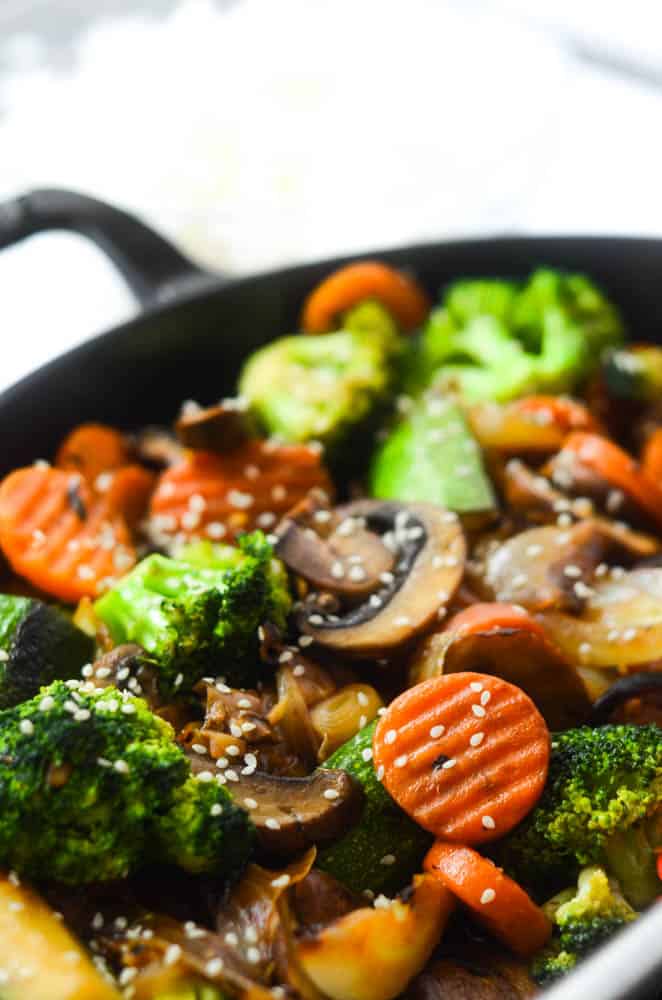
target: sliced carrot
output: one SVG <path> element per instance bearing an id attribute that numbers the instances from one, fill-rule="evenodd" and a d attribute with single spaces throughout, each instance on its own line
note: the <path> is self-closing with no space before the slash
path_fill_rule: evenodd
<path id="1" fill-rule="evenodd" d="M 32 466 L 14 471 L 0 484 L 0 547 L 14 570 L 39 589 L 64 601 L 74 603 L 86 596 L 94 597 L 135 564 L 136 554 L 123 512 L 115 507 L 112 495 L 95 494 L 80 474 L 49 467 Z"/>
<path id="2" fill-rule="evenodd" d="M 365 299 L 377 299 L 391 312 L 402 329 L 411 330 L 422 324 L 430 308 L 430 302 L 425 292 L 413 279 L 389 266 L 378 261 L 361 261 L 338 269 L 319 284 L 305 301 L 302 317 L 302 328 L 309 333 L 322 333 L 332 329 L 340 314 Z"/>
<path id="3" fill-rule="evenodd" d="M 545 945 L 551 935 L 552 927 L 543 910 L 532 901 L 525 891 L 490 860 L 483 857 L 469 847 L 437 841 L 429 851 L 424 862 L 425 871 L 434 874 L 472 913 L 496 938 L 517 954 L 526 957 L 535 953 Z"/>
<path id="4" fill-rule="evenodd" d="M 183 462 L 171 467 L 162 474 L 151 502 L 150 514 L 154 530 L 169 536 L 180 534 L 187 537 L 233 538 L 237 533 L 255 528 L 271 529 L 281 515 L 303 499 L 314 487 L 332 492 L 330 479 L 322 463 L 320 449 L 305 445 L 275 445 L 271 442 L 255 439 L 224 455 L 200 451 L 188 452 Z"/>
<path id="5" fill-rule="evenodd" d="M 646 477 L 662 489 L 662 427 L 653 433 L 648 440 L 645 445 L 642 457 L 642 465 L 643 471 Z"/>
<path id="6" fill-rule="evenodd" d="M 579 430 L 595 432 L 600 432 L 601 428 L 599 423 L 584 404 L 565 396 L 535 395 L 521 398 L 511 404 L 514 410 L 521 413 L 532 415 L 546 426 L 553 426 L 564 432 Z"/>
<path id="7" fill-rule="evenodd" d="M 652 520 L 658 524 L 662 524 L 662 489 L 642 471 L 642 467 L 626 452 L 610 440 L 597 434 L 574 432 L 568 436 L 559 455 L 560 460 L 563 455 L 574 456 L 585 466 L 607 481 L 613 488 L 621 491 L 633 502 Z"/>
<path id="8" fill-rule="evenodd" d="M 121 467 L 130 461 L 129 451 L 123 434 L 114 428 L 106 425 L 95 423 L 87 423 L 77 427 L 65 438 L 58 451 L 55 463 L 58 468 L 79 472 L 90 485 L 94 485 L 99 475 Z"/>
<path id="9" fill-rule="evenodd" d="M 543 790 L 549 765 L 550 739 L 545 721 L 529 697 L 519 688 L 495 676 L 471 672 L 460 672 L 432 678 L 404 691 L 391 703 L 377 725 L 373 742 L 374 762 L 388 792 L 413 819 L 437 836 L 457 842 L 477 844 L 505 836 L 532 809 Z"/>
<path id="10" fill-rule="evenodd" d="M 146 513 L 151 495 L 155 486 L 156 476 L 142 466 L 134 464 L 125 466 L 113 472 L 107 474 L 107 481 L 103 483 L 103 488 L 97 491 L 105 494 L 108 507 L 121 513 L 131 529 L 135 529 Z"/>

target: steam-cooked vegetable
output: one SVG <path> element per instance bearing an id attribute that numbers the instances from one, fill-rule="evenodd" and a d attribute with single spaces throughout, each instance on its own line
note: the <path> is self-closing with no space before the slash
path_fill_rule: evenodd
<path id="1" fill-rule="evenodd" d="M 311 721 L 321 740 L 320 751 L 320 759 L 324 760 L 337 749 L 355 736 L 359 731 L 375 718 L 383 703 L 378 693 L 370 684 L 351 684 L 343 687 L 333 694 L 318 703 L 311 711 Z"/>

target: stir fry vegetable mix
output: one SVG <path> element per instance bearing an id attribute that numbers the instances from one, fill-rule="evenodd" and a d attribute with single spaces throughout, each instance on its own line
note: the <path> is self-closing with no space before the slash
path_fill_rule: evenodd
<path id="1" fill-rule="evenodd" d="M 0 618 L 0 988 L 3 996 L 79 1000 L 118 997 L 194 1000 L 389 1000 L 402 994 L 533 996 L 539 986 L 563 975 L 662 894 L 662 531 L 662 348 L 627 344 L 619 311 L 587 277 L 541 269 L 524 282 L 468 278 L 449 287 L 434 308 L 413 277 L 368 260 L 330 275 L 303 303 L 302 331 L 272 342 L 248 358 L 237 382 L 238 396 L 207 407 L 187 402 L 173 426 L 127 433 L 95 423 L 73 429 L 53 460 L 11 472 L 0 485 L 0 545 L 4 558 Z"/>

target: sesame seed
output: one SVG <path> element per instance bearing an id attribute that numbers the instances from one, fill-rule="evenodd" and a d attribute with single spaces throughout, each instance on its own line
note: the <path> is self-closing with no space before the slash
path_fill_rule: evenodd
<path id="1" fill-rule="evenodd" d="M 119 759 L 114 762 L 114 770 L 122 774 L 129 774 L 129 766 L 123 759 Z"/>
<path id="2" fill-rule="evenodd" d="M 332 563 L 330 570 L 331 576 L 335 579 L 341 579 L 345 576 L 345 571 L 343 565 L 340 561 L 337 560 Z"/>
<path id="3" fill-rule="evenodd" d="M 481 705 L 475 704 L 477 705 L 472 705 L 472 711 L 475 716 L 480 718 L 485 717 L 486 713 L 485 709 Z"/>
<path id="4" fill-rule="evenodd" d="M 220 816 L 223 812 L 223 806 L 219 803 L 214 803 L 210 810 L 210 815 L 215 816 Z"/>
<path id="5" fill-rule="evenodd" d="M 348 576 L 351 581 L 356 582 L 364 582 L 367 576 L 365 569 L 358 565 L 352 565 L 348 572 Z"/>
<path id="6" fill-rule="evenodd" d="M 384 740 L 385 744 L 389 745 L 395 743 L 397 736 L 397 732 L 393 729 L 389 729 L 385 735 Z"/>
<path id="7" fill-rule="evenodd" d="M 269 829 L 274 830 L 280 830 L 280 822 L 276 819 L 272 817 L 268 817 L 265 822 L 265 826 Z"/>
<path id="8" fill-rule="evenodd" d="M 519 573 L 514 576 L 512 580 L 512 587 L 518 589 L 524 587 L 528 583 L 528 578 L 527 574 L 523 573 Z"/>
<path id="9" fill-rule="evenodd" d="M 447 760 L 442 764 L 442 769 L 451 769 L 455 766 L 457 762 L 455 758 L 451 758 Z"/>
<path id="10" fill-rule="evenodd" d="M 29 736 L 33 735 L 34 731 L 34 726 L 31 720 L 25 719 L 20 722 L 19 728 L 22 734 Z"/>
<path id="11" fill-rule="evenodd" d="M 206 755 L 207 749 L 205 745 L 197 743 L 193 743 L 190 748 L 197 754 L 202 755 Z"/>
<path id="12" fill-rule="evenodd" d="M 74 720 L 79 722 L 86 721 L 91 717 L 90 711 L 86 709 L 78 709 L 73 716 Z"/>
<path id="13" fill-rule="evenodd" d="M 182 954 L 182 950 L 180 946 L 176 944 L 170 944 L 165 952 L 163 960 L 165 965 L 173 965 L 179 960 Z"/>
<path id="14" fill-rule="evenodd" d="M 385 771 L 384 765 L 380 765 L 377 770 L 376 773 L 377 780 L 381 782 L 383 779 Z"/>
<path id="15" fill-rule="evenodd" d="M 373 755 L 373 750 L 369 747 L 365 747 L 362 751 L 361 755 L 364 762 L 368 762 L 372 759 Z"/>
<path id="16" fill-rule="evenodd" d="M 95 930 L 99 930 L 103 927 L 104 923 L 104 915 L 100 912 L 96 912 L 92 920 L 92 928 Z"/>
<path id="17" fill-rule="evenodd" d="M 622 639 L 627 642 L 632 640 L 638 635 L 637 629 L 633 627 L 629 627 L 624 631 L 622 635 Z"/>
<path id="18" fill-rule="evenodd" d="M 581 577 L 582 573 L 581 568 L 574 564 L 569 564 L 564 567 L 563 572 L 564 575 L 570 578 L 577 578 Z"/>
<path id="19" fill-rule="evenodd" d="M 323 792 L 323 796 L 328 800 L 331 801 L 335 800 L 339 798 L 339 792 L 335 789 L 329 788 L 331 789 L 327 789 Z"/>
<path id="20" fill-rule="evenodd" d="M 303 635 L 299 637 L 298 642 L 299 646 L 303 648 L 310 646 L 313 642 L 313 637 L 308 635 Z"/>
<path id="21" fill-rule="evenodd" d="M 261 958 L 260 950 L 253 946 L 247 949 L 246 956 L 248 960 L 251 964 L 259 964 Z"/>
<path id="22" fill-rule="evenodd" d="M 490 691 L 484 691 L 481 695 L 480 699 L 480 703 L 484 706 L 488 704 L 491 699 L 491 695 Z"/>
<path id="23" fill-rule="evenodd" d="M 291 880 L 290 875 L 285 873 L 280 876 L 276 878 L 271 881 L 271 885 L 276 888 L 284 888 L 288 886 Z"/>
<path id="24" fill-rule="evenodd" d="M 214 776 L 212 772 L 208 770 L 204 770 L 196 774 L 196 779 L 201 782 L 205 783 L 210 782 L 214 780 Z"/>
<path id="25" fill-rule="evenodd" d="M 482 825 L 485 829 L 494 830 L 496 825 L 494 819 L 489 815 L 484 815 L 481 819 Z"/>
<path id="26" fill-rule="evenodd" d="M 432 739 L 438 739 L 444 734 L 445 730 L 445 725 L 436 725 L 430 728 L 429 734 Z"/>
<path id="27" fill-rule="evenodd" d="M 409 617 L 405 616 L 399 616 L 394 619 L 393 624 L 397 627 L 405 627 L 410 625 L 411 621 Z"/>
<path id="28" fill-rule="evenodd" d="M 530 544 L 526 549 L 526 555 L 533 558 L 539 555 L 543 552 L 543 547 L 539 544 Z"/>
<path id="29" fill-rule="evenodd" d="M 232 757 L 236 757 L 240 755 L 241 751 L 239 747 L 235 744 L 229 744 L 225 749 L 225 753 Z"/>
<path id="30" fill-rule="evenodd" d="M 250 797 L 246 797 L 243 801 L 247 809 L 253 810 L 257 808 L 258 804 L 256 800 Z"/>
<path id="31" fill-rule="evenodd" d="M 591 644 L 588 642 L 582 642 L 579 646 L 579 653 L 582 658 L 586 658 L 591 654 L 592 648 Z"/>
<path id="32" fill-rule="evenodd" d="M 286 663 L 292 660 L 295 654 L 290 650 L 285 650 L 280 654 L 278 658 L 278 662 L 282 664 Z"/>
<path id="33" fill-rule="evenodd" d="M 250 721 L 246 721 L 241 723 L 241 729 L 243 734 L 247 734 L 251 732 L 257 728 L 256 724 Z"/>
<path id="34" fill-rule="evenodd" d="M 94 669 L 91 664 L 87 664 L 81 668 L 81 675 L 86 678 L 92 677 L 94 673 Z"/>
<path id="35" fill-rule="evenodd" d="M 483 741 L 485 737 L 485 732 L 479 732 L 474 734 L 470 738 L 470 744 L 472 747 L 476 747 L 480 746 Z"/>
<path id="36" fill-rule="evenodd" d="M 236 771 L 233 769 L 228 768 L 225 772 L 225 777 L 230 781 L 235 782 L 239 782 L 239 777 Z"/>
<path id="37" fill-rule="evenodd" d="M 316 626 L 320 626 L 324 624 L 324 619 L 321 615 L 316 613 L 309 616 L 308 620 L 311 625 Z"/>
<path id="38" fill-rule="evenodd" d="M 226 533 L 226 528 L 221 522 L 213 521 L 207 524 L 205 528 L 206 534 L 211 538 L 217 540 L 223 537 Z"/>
<path id="39" fill-rule="evenodd" d="M 305 675 L 305 665 L 299 664 L 294 667 L 292 672 L 294 677 L 300 677 Z"/>
<path id="40" fill-rule="evenodd" d="M 122 713 L 128 715 L 135 714 L 136 710 L 135 705 L 130 702 L 127 702 L 122 705 L 121 709 Z"/>
<path id="41" fill-rule="evenodd" d="M 491 903 L 495 899 L 496 895 L 495 891 L 491 888 L 487 888 L 482 894 L 480 898 L 481 904 L 485 905 Z"/>
<path id="42" fill-rule="evenodd" d="M 387 585 L 391 585 L 395 579 L 394 573 L 387 571 L 380 573 L 379 578 L 381 582 Z"/>
<path id="43" fill-rule="evenodd" d="M 472 691 L 479 693 L 483 690 L 483 684 L 480 682 L 471 682 L 469 686 Z"/>
<path id="44" fill-rule="evenodd" d="M 238 707 L 243 708 L 252 708 L 252 702 L 248 698 L 242 697 L 237 702 Z"/>
<path id="45" fill-rule="evenodd" d="M 110 676 L 111 672 L 111 668 L 107 667 L 99 667 L 96 671 L 96 676 L 101 679 L 104 679 Z"/>
<path id="46" fill-rule="evenodd" d="M 369 704 L 369 699 L 365 692 L 359 691 L 357 694 L 357 700 L 359 704 L 364 707 Z"/>
<path id="47" fill-rule="evenodd" d="M 109 768 L 113 766 L 111 761 L 104 757 L 101 756 L 96 758 L 97 765 L 105 768 Z"/>
<path id="48" fill-rule="evenodd" d="M 374 909 L 387 909 L 391 906 L 391 901 L 388 897 L 381 893 L 374 901 Z"/>
<path id="49" fill-rule="evenodd" d="M 229 727 L 231 735 L 236 738 L 240 739 L 242 736 L 242 730 L 240 725 L 234 722 L 231 722 Z"/>
<path id="50" fill-rule="evenodd" d="M 394 767 L 401 768 L 407 765 L 408 759 L 408 755 L 404 754 L 397 757 L 394 762 Z"/>
<path id="51" fill-rule="evenodd" d="M 387 854 L 380 859 L 380 864 L 385 866 L 389 866 L 393 865 L 396 861 L 395 855 L 391 854 Z"/>
<path id="52" fill-rule="evenodd" d="M 214 976 L 221 972 L 224 964 L 222 958 L 217 957 L 208 961 L 205 966 L 205 973 L 209 976 Z"/>
<path id="53" fill-rule="evenodd" d="M 118 980 L 120 985 L 124 986 L 131 982 L 135 978 L 138 973 L 138 969 L 135 967 L 125 967 L 121 972 Z"/>

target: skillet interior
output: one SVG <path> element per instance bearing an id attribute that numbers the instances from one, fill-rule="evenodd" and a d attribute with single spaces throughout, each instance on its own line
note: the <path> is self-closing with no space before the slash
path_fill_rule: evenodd
<path id="1" fill-rule="evenodd" d="M 153 309 L 50 362 L 0 395 L 0 474 L 49 454 L 68 429 L 84 420 L 101 419 L 127 428 L 171 419 L 185 396 L 208 402 L 232 391 L 243 357 L 259 345 L 294 328 L 302 300 L 313 285 L 341 261 L 335 260 L 294 267 L 232 281 L 226 280 Z M 584 271 L 601 283 L 623 310 L 633 338 L 659 341 L 662 304 L 662 240 L 588 237 L 560 238 L 511 238 L 420 245 L 359 256 L 378 256 L 406 269 L 411 268 L 435 298 L 442 285 L 461 276 L 523 276 L 543 264 Z M 5 349 L 10 348 L 11 330 L 4 327 Z"/>

